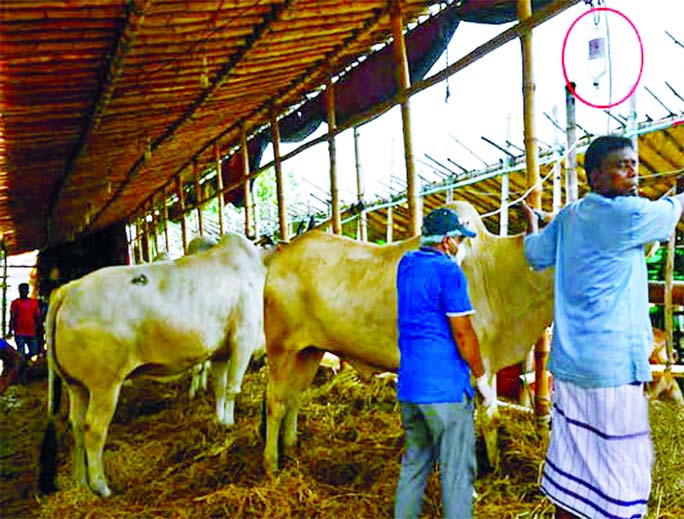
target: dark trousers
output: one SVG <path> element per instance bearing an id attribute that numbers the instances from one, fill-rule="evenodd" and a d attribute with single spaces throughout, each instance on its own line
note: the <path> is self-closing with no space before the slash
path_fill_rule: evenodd
<path id="1" fill-rule="evenodd" d="M 15 340 L 17 347 L 17 349 L 23 361 L 30 358 L 35 355 L 39 355 L 39 349 L 38 338 L 34 336 L 26 336 L 16 335 Z"/>

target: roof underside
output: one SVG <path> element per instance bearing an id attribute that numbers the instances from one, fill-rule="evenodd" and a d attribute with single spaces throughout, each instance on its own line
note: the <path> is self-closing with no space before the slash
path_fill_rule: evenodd
<path id="1" fill-rule="evenodd" d="M 225 151 L 238 145 L 243 127 L 250 132 L 269 122 L 271 112 L 280 114 L 303 101 L 310 92 L 391 37 L 389 0 L 70 0 L 3 0 L 1 7 L 0 108 L 0 228 L 10 255 L 68 240 L 77 235 L 128 219 L 149 197 L 180 174 L 191 178 L 194 163 L 201 172 L 214 162 L 214 145 Z M 453 6 L 464 20 L 509 22 L 515 14 L 515 0 L 469 0 Z M 681 162 L 684 127 L 672 128 L 674 143 L 654 147 L 650 161 L 654 170 Z M 420 19 L 436 0 L 399 0 L 404 24 Z M 535 7 L 550 3 L 540 0 Z"/>

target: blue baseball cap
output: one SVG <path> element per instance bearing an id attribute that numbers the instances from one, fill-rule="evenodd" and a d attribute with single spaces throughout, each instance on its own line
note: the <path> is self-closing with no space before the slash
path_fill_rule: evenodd
<path id="1" fill-rule="evenodd" d="M 463 236 L 471 238 L 475 237 L 476 233 L 463 225 L 460 221 L 456 212 L 451 209 L 443 207 L 433 210 L 424 218 L 422 230 L 423 236 L 437 236 L 441 237 L 446 235 L 451 236 Z"/>

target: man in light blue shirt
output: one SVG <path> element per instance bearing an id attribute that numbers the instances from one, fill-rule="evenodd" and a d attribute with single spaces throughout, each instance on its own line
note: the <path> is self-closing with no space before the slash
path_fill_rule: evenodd
<path id="1" fill-rule="evenodd" d="M 530 233 L 525 238 L 525 254 L 530 264 L 537 270 L 555 266 L 555 295 L 553 340 L 548 368 L 554 373 L 554 401 L 551 438 L 542 481 L 542 490 L 556 505 L 558 518 L 641 517 L 645 512 L 651 485 L 650 472 L 653 456 L 648 419 L 648 410 L 641 383 L 652 380 L 648 359 L 652 343 L 652 334 L 648 311 L 648 287 L 644 248 L 646 243 L 666 239 L 673 232 L 682 214 L 684 194 L 654 201 L 638 197 L 637 155 L 629 138 L 606 136 L 595 139 L 585 154 L 585 169 L 592 192 L 579 201 L 565 207 L 542 232 L 537 232 L 537 218 L 526 206 Z"/>

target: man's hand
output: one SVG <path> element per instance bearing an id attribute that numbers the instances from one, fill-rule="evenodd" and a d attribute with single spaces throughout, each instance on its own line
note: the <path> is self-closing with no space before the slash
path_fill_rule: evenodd
<path id="1" fill-rule="evenodd" d="M 554 214 L 537 209 L 531 207 L 526 201 L 522 200 L 519 205 L 520 209 L 523 213 L 527 222 L 527 234 L 532 234 L 538 232 L 540 225 L 543 226 L 547 225 L 553 218 Z M 518 207 L 518 204 L 512 207 Z"/>
<path id="2" fill-rule="evenodd" d="M 489 383 L 487 375 L 485 374 L 476 379 L 476 386 L 483 398 L 483 403 L 487 417 L 491 420 L 496 412 L 498 403 L 497 396 L 494 388 Z"/>

